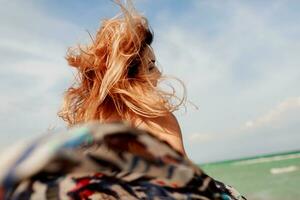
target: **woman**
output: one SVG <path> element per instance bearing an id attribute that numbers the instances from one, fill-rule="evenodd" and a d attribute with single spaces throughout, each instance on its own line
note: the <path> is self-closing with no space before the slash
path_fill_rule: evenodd
<path id="1" fill-rule="evenodd" d="M 124 15 L 110 19 L 104 21 L 101 26 L 91 44 L 84 47 L 71 48 L 66 58 L 69 64 L 78 70 L 77 82 L 70 88 L 66 91 L 63 107 L 59 114 L 70 126 L 91 121 L 98 121 L 102 123 L 107 123 L 117 121 L 125 121 L 129 123 L 134 127 L 146 130 L 165 140 L 181 153 L 185 154 L 180 128 L 175 116 L 171 113 L 175 110 L 184 102 L 185 98 L 179 99 L 179 103 L 171 104 L 171 100 L 177 98 L 174 94 L 163 91 L 158 88 L 157 84 L 161 78 L 161 74 L 156 65 L 156 59 L 151 45 L 153 38 L 153 34 L 151 31 L 146 18 L 137 13 L 132 7 L 126 8 L 120 3 Z"/>
<path id="2" fill-rule="evenodd" d="M 161 74 L 155 64 L 155 58 L 151 45 L 153 35 L 150 30 L 146 19 L 134 11 L 132 7 L 126 8 L 119 3 L 124 15 L 104 21 L 91 45 L 70 49 L 67 58 L 69 64 L 78 70 L 77 82 L 66 91 L 63 106 L 59 114 L 72 128 L 65 132 L 57 134 L 48 134 L 31 141 L 12 147 L 0 160 L 0 199 L 8 200 L 59 199 L 89 200 L 94 199 L 127 200 L 152 199 L 189 200 L 193 199 L 206 200 L 238 200 L 246 199 L 229 186 L 215 180 L 207 175 L 195 165 L 187 159 L 183 146 L 180 128 L 176 119 L 172 112 L 178 108 L 184 102 L 185 98 L 180 99 L 175 105 L 171 103 L 172 98 L 179 99 L 172 93 L 164 92 L 157 87 L 158 82 L 161 78 Z M 113 122 L 126 121 L 131 127 Z"/>

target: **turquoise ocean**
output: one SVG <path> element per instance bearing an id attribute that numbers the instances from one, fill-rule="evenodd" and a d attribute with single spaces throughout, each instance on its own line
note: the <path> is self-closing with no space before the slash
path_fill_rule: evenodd
<path id="1" fill-rule="evenodd" d="M 208 174 L 216 179 L 234 187 L 242 194 L 250 200 L 300 200 L 300 151 L 295 151 L 291 152 L 288 152 L 276 154 L 259 156 L 255 157 L 213 163 L 203 164 L 199 166 Z"/>

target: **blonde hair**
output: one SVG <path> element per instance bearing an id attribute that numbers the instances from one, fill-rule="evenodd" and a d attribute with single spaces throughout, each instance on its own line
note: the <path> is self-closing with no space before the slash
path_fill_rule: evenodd
<path id="1" fill-rule="evenodd" d="M 121 8 L 122 14 L 110 19 L 104 20 L 101 26 L 91 44 L 68 49 L 66 59 L 69 65 L 77 69 L 77 76 L 74 83 L 65 93 L 63 104 L 61 109 L 58 114 L 61 118 L 67 122 L 69 126 L 94 120 L 104 122 L 109 118 L 112 113 L 116 113 L 123 120 L 131 122 L 141 118 L 144 122 L 148 119 L 164 116 L 177 109 L 184 102 L 185 98 L 177 98 L 173 92 L 167 92 L 160 89 L 153 83 L 158 81 L 162 78 L 160 72 L 158 76 L 154 76 L 148 69 L 148 55 L 144 53 L 147 47 L 152 50 L 150 46 L 153 39 L 153 34 L 145 17 L 136 12 L 129 0 L 125 6 L 118 1 L 117 3 Z M 177 103 L 171 103 L 173 98 L 177 99 Z"/>

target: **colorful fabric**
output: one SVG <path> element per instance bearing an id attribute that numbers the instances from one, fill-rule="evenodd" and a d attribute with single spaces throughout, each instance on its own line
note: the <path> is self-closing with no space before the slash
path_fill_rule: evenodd
<path id="1" fill-rule="evenodd" d="M 46 134 L 36 139 L 18 144 L 5 151 L 0 160 L 0 199 L 9 200 L 44 200 L 68 199 L 81 200 L 104 199 L 112 200 L 116 199 L 133 200 L 141 199 L 148 200 L 162 199 L 169 200 L 177 199 L 224 200 L 238 200 L 245 199 L 233 188 L 215 180 L 208 176 L 199 168 L 165 142 L 160 140 L 150 133 L 130 128 L 122 124 L 102 124 L 92 123 L 73 128 L 62 133 Z"/>

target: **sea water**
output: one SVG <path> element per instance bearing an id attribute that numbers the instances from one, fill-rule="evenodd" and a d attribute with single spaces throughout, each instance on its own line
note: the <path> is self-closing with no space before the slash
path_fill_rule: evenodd
<path id="1" fill-rule="evenodd" d="M 242 194 L 251 200 L 300 200 L 300 192 L 299 188 L 300 184 L 300 151 L 298 152 L 290 152 L 282 154 L 255 157 L 253 158 L 228 161 L 200 165 L 205 172 L 214 178 L 234 187 Z"/>

